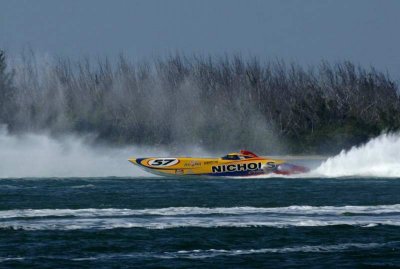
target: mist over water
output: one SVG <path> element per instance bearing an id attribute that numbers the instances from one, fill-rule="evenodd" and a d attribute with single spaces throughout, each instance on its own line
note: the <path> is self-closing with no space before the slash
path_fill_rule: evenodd
<path id="1" fill-rule="evenodd" d="M 66 135 L 56 139 L 44 134 L 9 135 L 4 128 L 0 131 L 0 178 L 13 177 L 96 177 L 119 176 L 142 176 L 147 174 L 143 171 L 138 169 L 128 162 L 127 159 L 132 156 L 139 155 L 154 154 L 155 152 L 145 148 L 132 147 L 114 148 L 107 146 L 94 146 L 90 141 L 92 137 L 78 137 L 74 135 Z M 159 150 L 160 155 L 163 150 Z"/>
<path id="2" fill-rule="evenodd" d="M 57 137 L 45 134 L 38 134 L 32 133 L 21 135 L 13 135 L 9 134 L 4 126 L 0 126 L 0 178 L 39 177 L 129 177 L 154 176 L 131 164 L 128 159 L 132 157 L 171 156 L 171 155 L 180 156 L 187 154 L 193 156 L 212 156 L 198 147 L 183 147 L 179 149 L 158 147 L 131 146 L 119 147 L 108 145 L 100 145 L 95 142 L 95 135 L 80 136 L 72 134 L 69 134 Z"/>

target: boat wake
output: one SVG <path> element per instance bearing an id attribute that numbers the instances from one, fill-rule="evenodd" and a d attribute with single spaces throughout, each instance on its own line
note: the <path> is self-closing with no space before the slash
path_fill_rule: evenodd
<path id="1" fill-rule="evenodd" d="M 329 178 L 352 177 L 363 178 L 368 177 L 391 178 L 400 178 L 400 133 L 392 133 L 390 134 L 383 134 L 360 146 L 356 146 L 347 151 L 345 149 L 337 155 L 329 158 L 324 158 L 321 156 L 313 156 L 309 158 L 306 156 L 295 158 L 288 156 L 289 161 L 300 162 L 301 165 L 311 168 L 310 172 L 290 175 L 267 174 L 240 178 L 256 178 L 260 179 L 265 178 Z M 286 159 L 283 155 L 280 159 Z"/>
<path id="2" fill-rule="evenodd" d="M 221 207 L 212 208 L 202 207 L 173 207 L 145 209 L 125 209 L 111 208 L 99 209 L 95 208 L 79 209 L 26 209 L 6 210 L 0 211 L 0 220 L 4 219 L 17 218 L 70 217 L 92 217 L 139 216 L 174 216 L 197 215 L 243 215 L 268 213 L 298 215 L 331 215 L 354 214 L 387 214 L 400 213 L 400 204 L 395 204 L 391 205 L 361 206 L 309 206 L 305 205 L 301 206 L 296 205 L 285 207 Z"/>
<path id="3" fill-rule="evenodd" d="M 331 206 L 294 206 L 270 208 L 256 207 L 229 207 L 213 208 L 191 207 L 176 207 L 149 209 L 119 209 L 115 208 L 101 209 L 90 208 L 86 209 L 36 209 L 8 210 L 0 211 L 0 228 L 5 229 L 40 230 L 59 230 L 102 229 L 130 228 L 165 229 L 187 227 L 209 228 L 226 227 L 235 227 L 239 228 L 250 227 L 270 227 L 277 228 L 346 225 L 365 227 L 372 227 L 380 225 L 400 226 L 400 204 L 392 205 L 362 206 L 343 206 L 339 207 Z"/>
<path id="4" fill-rule="evenodd" d="M 400 177 L 400 134 L 382 134 L 379 137 L 372 139 L 367 143 L 361 146 L 352 148 L 348 151 L 343 151 L 338 155 L 328 159 L 317 168 L 310 173 L 311 176 L 328 177 L 350 177 L 354 176 L 369 177 L 391 177 L 393 178 Z"/>

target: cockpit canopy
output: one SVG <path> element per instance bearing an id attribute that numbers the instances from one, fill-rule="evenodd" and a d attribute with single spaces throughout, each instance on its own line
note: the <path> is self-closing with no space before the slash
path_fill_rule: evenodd
<path id="1" fill-rule="evenodd" d="M 223 160 L 241 160 L 240 156 L 237 154 L 231 153 L 233 154 L 228 154 L 220 158 Z"/>
<path id="2" fill-rule="evenodd" d="M 242 160 L 257 157 L 256 155 L 250 152 L 249 153 L 251 154 L 247 154 L 246 155 L 247 151 L 242 151 L 239 153 L 230 153 L 220 158 L 223 160 Z"/>

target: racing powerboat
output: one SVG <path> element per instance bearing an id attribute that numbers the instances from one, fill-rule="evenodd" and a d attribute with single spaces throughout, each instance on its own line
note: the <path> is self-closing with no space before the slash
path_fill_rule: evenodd
<path id="1" fill-rule="evenodd" d="M 251 176 L 265 174 L 290 175 L 309 172 L 308 168 L 298 165 L 288 163 L 284 160 L 270 159 L 272 158 L 258 156 L 250 151 L 242 150 L 238 153 L 231 153 L 219 158 L 208 158 L 178 157 L 168 158 L 162 157 L 140 158 L 133 158 L 129 159 L 130 162 L 151 173 L 164 176 L 176 176 L 180 175 L 191 176 Z"/>

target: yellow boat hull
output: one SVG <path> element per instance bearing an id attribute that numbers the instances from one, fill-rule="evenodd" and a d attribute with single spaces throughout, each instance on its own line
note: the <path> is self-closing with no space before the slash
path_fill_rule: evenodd
<path id="1" fill-rule="evenodd" d="M 289 164 L 282 160 L 260 157 L 248 151 L 241 151 L 241 153 L 232 153 L 220 158 L 196 158 L 186 157 L 166 158 L 162 157 L 140 158 L 133 158 L 129 159 L 130 162 L 151 173 L 159 175 L 169 176 L 196 176 L 200 175 L 205 176 L 249 176 L 272 173 L 279 174 L 290 174 L 306 172 L 307 170 L 305 167 Z"/>
<path id="2" fill-rule="evenodd" d="M 217 158 L 140 158 L 136 159 L 129 159 L 129 161 L 147 171 L 159 175 L 196 175 L 219 176 L 246 176 L 264 174 L 269 166 L 272 170 L 275 166 L 284 162 L 280 160 L 276 160 L 260 158 L 256 158 L 247 160 L 239 160 L 235 161 L 229 160 L 224 160 Z"/>

